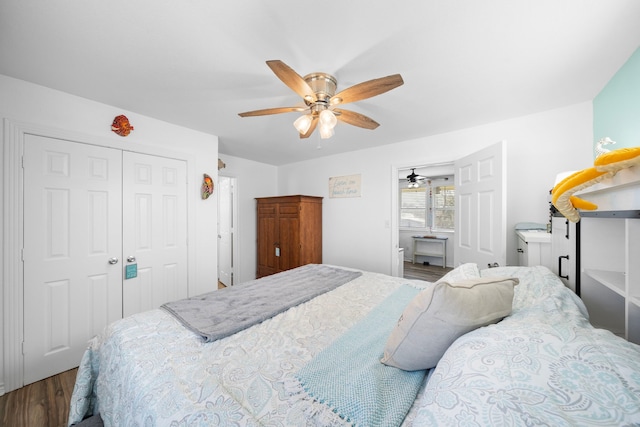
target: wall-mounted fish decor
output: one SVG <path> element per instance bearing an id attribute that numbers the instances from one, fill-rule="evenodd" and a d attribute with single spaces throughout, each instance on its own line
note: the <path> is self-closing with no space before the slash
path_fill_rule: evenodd
<path id="1" fill-rule="evenodd" d="M 203 200 L 208 198 L 212 193 L 213 195 L 214 188 L 214 184 L 212 179 L 209 175 L 205 174 L 204 174 L 203 178 L 203 182 L 201 188 L 201 195 Z"/>
<path id="2" fill-rule="evenodd" d="M 127 137 L 134 128 L 130 123 L 128 118 L 124 115 L 120 115 L 115 117 L 111 127 L 111 130 L 115 133 L 123 137 Z"/>

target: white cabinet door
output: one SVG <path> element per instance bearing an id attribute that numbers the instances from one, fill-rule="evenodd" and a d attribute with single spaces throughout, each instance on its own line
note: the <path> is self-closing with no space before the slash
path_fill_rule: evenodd
<path id="1" fill-rule="evenodd" d="M 25 135 L 24 154 L 24 384 L 28 384 L 77 366 L 86 347 L 87 340 L 110 322 L 120 318 L 122 313 L 121 244 L 121 151 L 34 135 Z"/>
<path id="2" fill-rule="evenodd" d="M 565 285 L 576 292 L 576 280 L 578 272 L 576 270 L 576 224 L 569 221 L 563 217 L 552 217 L 552 223 L 551 246 L 551 270 L 562 279 Z"/>
<path id="3" fill-rule="evenodd" d="M 528 246 L 526 242 L 519 236 L 517 236 L 517 242 L 518 264 L 520 266 L 529 266 L 529 261 Z"/>
<path id="4" fill-rule="evenodd" d="M 137 276 L 127 279 L 126 272 L 123 284 L 123 317 L 136 313 L 158 307 L 166 302 L 187 297 L 188 291 L 187 268 L 187 203 L 186 162 L 178 160 L 138 153 L 123 152 L 123 255 L 125 266 L 137 266 Z M 215 283 L 215 276 L 210 279 Z"/>
<path id="5" fill-rule="evenodd" d="M 506 266 L 506 222 L 505 159 L 504 150 L 506 149 L 504 141 L 470 155 L 455 162 L 456 196 L 456 241 L 454 247 L 454 256 L 456 265 L 470 262 L 477 263 L 480 269 L 496 263 L 501 266 Z"/>

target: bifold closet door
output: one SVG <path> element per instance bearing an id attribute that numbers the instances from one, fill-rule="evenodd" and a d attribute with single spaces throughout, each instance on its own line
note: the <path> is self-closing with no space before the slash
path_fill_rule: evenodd
<path id="1" fill-rule="evenodd" d="M 87 340 L 102 330 L 105 325 L 122 317 L 122 195 L 121 151 L 42 136 L 25 135 L 24 148 L 24 344 L 24 383 L 28 384 L 77 366 L 87 345 Z"/>
<path id="2" fill-rule="evenodd" d="M 106 325 L 125 316 L 141 311 L 159 307 L 163 302 L 187 297 L 187 235 L 186 162 L 152 155 L 141 154 L 42 136 L 26 135 L 24 145 L 24 284 L 24 345 L 24 381 L 25 385 L 78 366 L 90 338 L 101 332 Z"/>
<path id="3" fill-rule="evenodd" d="M 125 272 L 123 284 L 123 316 L 155 308 L 166 302 L 187 297 L 188 290 L 187 271 L 187 201 L 186 162 L 184 161 L 137 153 L 123 152 L 123 263 L 135 271 L 135 277 L 128 278 Z M 215 282 L 215 276 L 210 279 Z"/>

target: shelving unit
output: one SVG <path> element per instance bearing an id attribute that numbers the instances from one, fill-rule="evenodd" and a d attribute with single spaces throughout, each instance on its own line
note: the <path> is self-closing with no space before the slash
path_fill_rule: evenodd
<path id="1" fill-rule="evenodd" d="M 583 273 L 592 278 L 596 281 L 622 296 L 624 297 L 626 293 L 625 290 L 625 275 L 623 272 L 602 270 L 592 269 L 585 269 Z"/>
<path id="2" fill-rule="evenodd" d="M 602 211 L 583 214 L 581 222 L 581 273 L 581 295 L 590 313 L 591 321 L 594 326 L 605 328 L 633 342 L 640 343 L 640 257 L 638 245 L 640 245 L 640 211 L 635 210 L 627 211 Z"/>
<path id="3" fill-rule="evenodd" d="M 579 193 L 580 197 L 599 205 L 599 210 L 582 212 L 577 235 L 579 243 L 577 267 L 579 272 L 580 294 L 589 312 L 591 322 L 594 326 L 604 328 L 632 342 L 640 344 L 640 168 L 634 167 L 602 182 L 589 191 Z"/>
<path id="4" fill-rule="evenodd" d="M 435 257 L 442 259 L 442 267 L 446 268 L 446 244 L 448 239 L 447 237 L 427 236 L 413 236 L 413 255 L 412 262 L 415 263 L 418 256 Z M 430 247 L 433 243 L 440 247 L 440 250 L 435 250 Z M 427 249 L 422 245 L 428 245 Z"/>

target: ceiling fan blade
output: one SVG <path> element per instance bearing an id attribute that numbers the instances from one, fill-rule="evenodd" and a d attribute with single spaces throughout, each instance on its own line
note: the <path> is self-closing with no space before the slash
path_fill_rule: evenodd
<path id="1" fill-rule="evenodd" d="M 374 129 L 378 127 L 379 123 L 368 117 L 358 113 L 352 111 L 339 109 L 334 109 L 333 111 L 339 114 L 335 114 L 337 119 L 348 124 L 356 126 L 367 129 Z"/>
<path id="2" fill-rule="evenodd" d="M 299 112 L 306 111 L 308 108 L 298 107 L 281 107 L 279 108 L 273 108 L 257 110 L 247 112 L 239 113 L 237 114 L 242 117 L 247 117 L 267 115 L 284 113 L 293 112 Z"/>
<path id="3" fill-rule="evenodd" d="M 308 130 L 305 134 L 300 133 L 300 138 L 302 139 L 307 138 L 313 133 L 317 125 L 318 121 L 318 116 L 316 115 L 314 115 L 312 119 L 312 121 Z"/>
<path id="4" fill-rule="evenodd" d="M 291 68 L 283 62 L 279 60 L 270 60 L 266 62 L 279 79 L 300 96 L 307 101 L 312 102 L 316 102 L 316 96 L 314 92 L 307 82 Z"/>
<path id="5" fill-rule="evenodd" d="M 343 104 L 354 102 L 369 98 L 386 92 L 400 86 L 404 83 L 400 74 L 395 74 L 389 76 L 371 80 L 354 85 L 334 95 L 330 101 L 332 105 Z"/>

